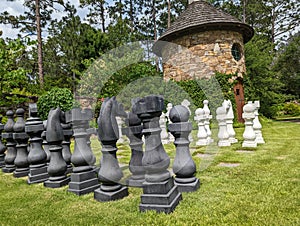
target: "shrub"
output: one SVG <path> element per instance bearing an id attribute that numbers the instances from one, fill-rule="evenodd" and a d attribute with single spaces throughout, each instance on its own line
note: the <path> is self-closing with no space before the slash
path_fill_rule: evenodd
<path id="1" fill-rule="evenodd" d="M 300 105 L 295 103 L 289 102 L 290 103 L 285 103 L 283 107 L 283 110 L 286 115 L 295 116 L 300 116 Z"/>
<path id="2" fill-rule="evenodd" d="M 37 103 L 39 116 L 42 120 L 46 120 L 48 116 L 49 111 L 53 108 L 59 107 L 64 111 L 70 110 L 73 106 L 74 101 L 72 92 L 69 89 L 65 88 L 61 88 L 55 87 L 40 97 Z"/>

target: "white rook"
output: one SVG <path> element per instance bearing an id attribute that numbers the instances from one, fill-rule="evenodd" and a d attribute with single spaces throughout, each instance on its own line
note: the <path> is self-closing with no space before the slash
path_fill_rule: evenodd
<path id="1" fill-rule="evenodd" d="M 261 130 L 262 128 L 262 126 L 259 120 L 259 115 L 258 111 L 260 107 L 260 101 L 254 101 L 255 111 L 254 110 L 255 117 L 253 123 L 253 127 L 256 137 L 257 138 L 255 140 L 257 144 L 264 144 L 265 142 L 263 138 Z"/>

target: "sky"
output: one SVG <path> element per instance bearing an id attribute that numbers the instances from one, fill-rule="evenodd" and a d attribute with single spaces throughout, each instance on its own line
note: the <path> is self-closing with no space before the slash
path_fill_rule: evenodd
<path id="1" fill-rule="evenodd" d="M 25 10 L 25 7 L 23 6 L 24 0 L 13 0 L 15 1 L 9 0 L 0 0 L 0 13 L 6 11 L 13 15 L 18 15 L 22 14 Z M 12 38 L 16 38 L 18 33 L 18 29 L 13 29 L 10 25 L 6 25 L 0 24 L 0 30 L 2 30 L 3 34 L 2 33 L 2 38 L 7 38 L 5 37 Z M 83 19 L 87 14 L 89 9 L 85 8 L 79 8 L 79 0 L 72 0 L 69 2 L 71 2 L 76 6 L 78 15 Z M 60 19 L 63 15 L 63 13 L 58 11 L 54 11 L 52 15 L 53 19 Z"/>

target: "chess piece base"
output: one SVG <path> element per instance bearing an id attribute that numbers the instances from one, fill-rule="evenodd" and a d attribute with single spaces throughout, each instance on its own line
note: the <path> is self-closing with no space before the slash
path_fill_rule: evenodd
<path id="1" fill-rule="evenodd" d="M 97 176 L 94 170 L 92 170 L 90 171 L 78 173 L 72 173 L 71 176 L 71 180 L 69 184 L 69 187 L 68 191 L 73 193 L 79 196 L 82 195 L 92 192 L 100 187 Z"/>
<path id="2" fill-rule="evenodd" d="M 222 141 L 218 141 L 218 146 L 220 147 L 224 147 L 231 146 L 231 142 L 230 144 L 229 140 L 220 140 Z"/>
<path id="3" fill-rule="evenodd" d="M 5 173 L 13 173 L 15 170 L 15 166 L 13 165 L 6 165 L 2 168 L 2 172 Z"/>
<path id="4" fill-rule="evenodd" d="M 198 140 L 196 143 L 197 146 L 206 146 L 208 144 L 207 139 L 202 139 L 204 140 Z"/>
<path id="5" fill-rule="evenodd" d="M 236 143 L 239 141 L 235 138 L 229 138 L 229 141 L 231 144 Z"/>
<path id="6" fill-rule="evenodd" d="M 40 183 L 44 182 L 49 179 L 49 176 L 47 171 L 47 167 L 46 165 L 38 168 L 30 167 L 28 176 L 28 180 L 27 183 L 29 184 Z"/>
<path id="7" fill-rule="evenodd" d="M 73 168 L 72 165 L 67 165 L 66 175 L 67 174 L 71 174 L 73 172 Z"/>
<path id="8" fill-rule="evenodd" d="M 253 148 L 257 147 L 257 143 L 254 141 L 245 141 L 242 143 L 242 147 L 252 147 L 250 148 L 255 147 Z"/>
<path id="9" fill-rule="evenodd" d="M 24 177 L 28 176 L 29 172 L 29 168 L 16 168 L 16 169 L 13 174 L 15 178 L 16 177 L 17 178 Z"/>
<path id="10" fill-rule="evenodd" d="M 181 183 L 177 181 L 176 182 L 176 177 L 174 182 L 177 187 L 179 192 L 193 192 L 199 189 L 200 185 L 200 180 L 197 178 L 195 178 L 195 181 L 188 183 Z"/>
<path id="11" fill-rule="evenodd" d="M 167 180 L 162 182 L 153 182 L 155 183 L 145 182 L 143 184 L 143 189 L 144 193 L 141 197 L 141 203 L 139 206 L 140 211 L 154 210 L 158 212 L 162 212 L 169 213 L 173 212 L 173 211 L 182 199 L 181 193 L 178 190 L 177 186 L 174 185 L 174 183 L 173 178 L 171 178 Z"/>
<path id="12" fill-rule="evenodd" d="M 0 168 L 3 168 L 5 166 L 5 162 L 4 158 L 5 160 L 5 155 L 1 155 L 3 156 L 0 156 Z"/>
<path id="13" fill-rule="evenodd" d="M 265 142 L 263 138 L 261 137 L 256 137 L 255 142 L 258 144 L 265 144 Z"/>
<path id="14" fill-rule="evenodd" d="M 50 180 L 45 181 L 44 184 L 45 187 L 54 188 L 58 188 L 68 185 L 68 184 L 70 181 L 70 177 L 66 177 L 60 180 L 56 180 L 54 181 L 53 179 L 53 181 L 49 179 Z"/>
<path id="15" fill-rule="evenodd" d="M 111 201 L 121 199 L 127 196 L 128 196 L 128 188 L 123 186 L 121 188 L 115 191 L 111 191 L 111 192 L 101 190 L 101 188 L 96 189 L 94 192 L 94 199 L 95 199 L 102 202 Z"/>

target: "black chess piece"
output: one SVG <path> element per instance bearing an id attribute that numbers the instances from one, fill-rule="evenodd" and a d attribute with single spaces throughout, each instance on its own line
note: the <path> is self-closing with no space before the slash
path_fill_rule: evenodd
<path id="1" fill-rule="evenodd" d="M 49 149 L 49 145 L 46 139 L 46 134 L 47 120 L 44 120 L 43 122 L 44 130 L 41 135 L 41 136 L 43 140 L 42 145 L 47 157 L 46 160 L 48 166 L 50 162 L 50 157 L 51 155 Z"/>
<path id="2" fill-rule="evenodd" d="M 196 171 L 196 166 L 192 158 L 190 153 L 189 146 L 190 142 L 188 138 L 190 133 L 192 130 L 192 126 L 191 122 L 188 122 L 190 114 L 188 109 L 184 106 L 178 105 L 171 109 L 169 116 L 172 123 L 168 125 L 168 129 L 172 134 L 175 138 L 174 144 L 176 147 L 176 154 L 175 159 L 173 165 L 173 171 L 176 175 L 175 180 L 175 184 L 180 192 L 189 192 L 196 191 L 200 186 L 199 179 L 194 176 Z"/>
<path id="3" fill-rule="evenodd" d="M 71 179 L 68 191 L 76 194 L 77 195 L 83 195 L 92 192 L 100 186 L 98 180 L 96 173 L 94 170 L 95 157 L 92 152 L 88 144 L 87 140 L 89 136 L 86 131 L 88 127 L 89 122 L 92 118 L 92 114 L 91 109 L 86 109 L 74 108 L 66 113 L 66 122 L 71 123 L 74 132 L 73 137 L 74 135 L 75 142 L 74 151 L 71 157 L 71 161 L 73 165 L 73 171 L 71 175 Z"/>
<path id="4" fill-rule="evenodd" d="M 127 126 L 126 128 L 122 128 L 122 132 L 128 137 L 130 141 L 131 153 L 131 158 L 129 164 L 129 169 L 132 174 L 126 181 L 126 184 L 129 186 L 138 187 L 142 187 L 145 180 L 145 170 L 142 164 L 143 152 L 142 130 L 143 128 L 141 121 L 137 116 L 137 115 L 130 112 L 128 115 L 128 117 L 125 122 Z"/>
<path id="5" fill-rule="evenodd" d="M 72 135 L 73 137 L 73 132 L 72 127 L 70 123 L 63 123 L 61 124 L 63 129 L 64 139 L 62 143 L 62 147 L 63 147 L 62 151 L 62 155 L 67 165 L 67 170 L 66 174 L 68 174 L 72 173 L 73 169 L 72 165 L 71 164 L 71 156 L 72 156 L 70 148 L 71 140 Z"/>
<path id="6" fill-rule="evenodd" d="M 19 177 L 23 177 L 28 176 L 29 171 L 28 152 L 28 141 L 29 137 L 25 131 L 25 125 L 24 114 L 25 112 L 23 108 L 18 108 L 16 111 L 16 115 L 17 117 L 16 122 L 13 127 L 14 131 L 13 136 L 14 139 L 17 143 L 16 147 L 17 151 L 17 154 L 14 163 L 16 167 L 16 169 L 14 172 L 14 176 L 18 178 Z"/>
<path id="7" fill-rule="evenodd" d="M 133 109 L 133 113 L 137 114 L 142 121 L 143 125 L 143 129 L 142 132 L 145 138 L 145 152 L 142 161 L 142 163 L 146 171 L 145 180 L 143 184 L 143 193 L 141 197 L 140 211 L 153 210 L 160 212 L 170 213 L 175 209 L 182 197 L 176 186 L 174 184 L 174 180 L 167 169 L 168 169 L 171 160 L 165 151 L 161 141 L 161 135 L 160 137 L 161 130 L 159 123 L 160 116 L 164 107 L 164 99 L 160 96 L 151 95 L 134 101 Z"/>
<path id="8" fill-rule="evenodd" d="M 2 142 L 2 132 L 4 129 L 4 125 L 2 123 L 2 116 L 0 116 L 0 168 L 4 167 L 5 165 L 5 160 L 4 162 L 5 156 L 6 147 Z"/>
<path id="9" fill-rule="evenodd" d="M 15 166 L 14 161 L 16 157 L 17 153 L 16 147 L 16 143 L 14 139 L 13 138 L 13 127 L 15 123 L 14 120 L 14 112 L 11 110 L 6 111 L 7 121 L 5 125 L 4 124 L 4 129 L 5 133 L 2 133 L 2 136 L 5 140 L 6 138 L 7 145 L 6 143 L 7 149 L 7 150 L 5 158 L 5 167 L 1 168 L 4 173 L 11 173 L 15 171 Z"/>
<path id="10" fill-rule="evenodd" d="M 46 139 L 49 145 L 49 149 L 51 154 L 50 161 L 48 168 L 49 179 L 43 183 L 45 187 L 53 188 L 57 188 L 65 186 L 69 183 L 70 179 L 66 174 L 67 165 L 62 155 L 62 142 L 64 139 L 63 130 L 61 124 L 62 121 L 64 121 L 63 114 L 59 107 L 54 109 L 51 109 L 48 115 L 46 135 Z"/>
<path id="11" fill-rule="evenodd" d="M 99 173 L 98 174 L 99 181 L 101 182 L 100 188 L 94 191 L 94 198 L 99 201 L 110 201 L 120 199 L 128 195 L 128 189 L 126 186 L 122 186 L 119 182 L 123 176 L 123 173 L 120 167 L 116 156 L 117 148 L 116 144 L 119 137 L 119 132 L 117 123 L 116 116 L 122 116 L 126 117 L 126 113 L 125 113 L 121 104 L 116 101 L 115 97 L 111 98 L 106 98 L 102 104 L 98 121 L 98 137 L 101 142 L 102 146 L 102 156 Z"/>
<path id="12" fill-rule="evenodd" d="M 47 156 L 42 146 L 43 139 L 41 137 L 42 132 L 44 131 L 44 127 L 43 122 L 38 116 L 37 106 L 34 102 L 34 104 L 29 104 L 29 117 L 26 121 L 25 126 L 25 131 L 29 136 L 30 150 L 28 155 L 29 169 L 28 180 L 28 184 L 39 183 L 46 181 L 49 177 L 47 170 Z"/>

